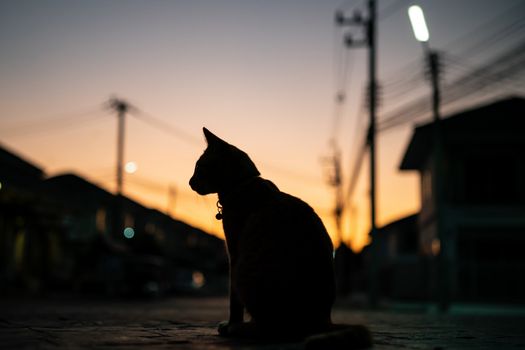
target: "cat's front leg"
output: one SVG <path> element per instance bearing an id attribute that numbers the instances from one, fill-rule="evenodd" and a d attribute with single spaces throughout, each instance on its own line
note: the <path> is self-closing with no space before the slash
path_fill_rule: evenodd
<path id="1" fill-rule="evenodd" d="M 233 259 L 231 267 L 230 280 L 230 308 L 229 323 L 242 323 L 244 318 L 244 306 L 241 300 L 238 290 L 238 272 L 237 259 Z"/>
<path id="2" fill-rule="evenodd" d="M 235 290 L 230 290 L 230 311 L 229 320 L 221 322 L 218 327 L 218 331 L 220 335 L 224 336 L 228 336 L 232 335 L 233 331 L 237 325 L 239 325 L 243 323 L 244 308 L 238 297 L 234 291 Z"/>
<path id="3" fill-rule="evenodd" d="M 244 319 L 244 307 L 241 301 L 236 288 L 237 276 L 235 269 L 232 267 L 230 274 L 230 291 L 229 320 L 221 322 L 218 327 L 218 331 L 220 335 L 227 336 L 231 335 L 231 330 L 234 325 L 242 324 Z"/>
<path id="4" fill-rule="evenodd" d="M 232 290 L 230 293 L 230 309 L 229 322 L 232 323 L 242 323 L 244 318 L 244 307 L 236 291 Z"/>

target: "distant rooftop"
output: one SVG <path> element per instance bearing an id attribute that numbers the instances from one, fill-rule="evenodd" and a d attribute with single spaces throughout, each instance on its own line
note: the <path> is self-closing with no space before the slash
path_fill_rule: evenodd
<path id="1" fill-rule="evenodd" d="M 501 133 L 513 133 L 520 134 L 523 139 L 523 134 L 525 122 L 525 98 L 521 97 L 511 97 L 486 104 L 444 117 L 441 121 L 441 125 L 442 131 L 446 133 L 451 132 L 463 134 L 490 133 L 494 135 Z M 420 169 L 422 164 L 432 149 L 433 140 L 432 136 L 433 122 L 430 122 L 423 125 L 417 126 L 414 131 L 400 166 L 400 170 L 415 170 Z"/>

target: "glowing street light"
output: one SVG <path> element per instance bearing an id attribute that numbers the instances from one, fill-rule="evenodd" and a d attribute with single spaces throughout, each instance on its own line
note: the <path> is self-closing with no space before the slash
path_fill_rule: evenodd
<path id="1" fill-rule="evenodd" d="M 131 174 L 135 173 L 138 169 L 138 167 L 136 163 L 131 161 L 125 164 L 125 169 L 126 173 Z"/>
<path id="2" fill-rule="evenodd" d="M 421 42 L 427 42 L 429 39 L 429 32 L 426 23 L 423 11 L 421 7 L 416 5 L 414 5 L 408 8 L 408 13 L 414 34 L 417 40 Z"/>

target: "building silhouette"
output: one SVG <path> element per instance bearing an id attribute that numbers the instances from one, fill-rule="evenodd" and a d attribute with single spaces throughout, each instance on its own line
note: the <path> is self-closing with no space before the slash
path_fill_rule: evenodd
<path id="1" fill-rule="evenodd" d="M 525 98 L 511 97 L 480 106 L 449 116 L 441 121 L 441 135 L 443 148 L 442 173 L 437 175 L 433 168 L 433 122 L 415 128 L 400 166 L 403 171 L 416 171 L 420 174 L 421 210 L 417 218 L 418 253 L 428 259 L 429 280 L 426 288 L 431 299 L 439 278 L 445 278 L 450 300 L 489 301 L 525 301 L 525 199 Z M 441 214 L 443 233 L 441 238 L 437 236 L 432 178 L 436 176 L 440 176 L 443 186 Z M 437 267 L 436 260 L 442 253 L 449 262 L 445 272 Z"/>
<path id="2" fill-rule="evenodd" d="M 418 248 L 418 214 L 414 214 L 394 221 L 384 226 L 378 228 L 372 236 L 372 242 L 376 247 L 379 259 L 378 264 L 378 288 L 382 296 L 395 299 L 416 299 L 421 300 L 426 298 L 426 294 L 425 289 L 427 284 L 424 260 L 419 253 Z M 371 262 L 370 245 L 363 250 L 363 255 L 365 260 L 365 264 L 369 266 Z"/>
<path id="3" fill-rule="evenodd" d="M 10 151 L 0 145 L 0 291 L 4 291 L 14 286 L 23 286 L 29 290 L 38 290 L 48 262 L 47 255 L 39 248 L 47 243 L 47 237 L 40 234 L 46 227 L 46 219 L 44 215 L 45 208 L 38 193 L 39 186 L 45 174 L 42 169 Z"/>
<path id="4" fill-rule="evenodd" d="M 43 170 L 0 146 L 0 247 L 1 251 L 0 282 L 0 293 L 63 291 L 84 292 L 118 295 L 157 295 L 174 292 L 225 292 L 227 288 L 227 258 L 222 240 L 124 196 L 117 196 L 78 175 L 69 173 L 46 178 Z M 119 213 L 115 213 L 117 202 Z"/>
<path id="5" fill-rule="evenodd" d="M 518 97 L 510 97 L 488 103 L 448 116 L 440 122 L 443 149 L 442 154 L 441 175 L 435 172 L 433 155 L 433 122 L 418 126 L 414 130 L 400 165 L 402 171 L 417 171 L 420 176 L 421 209 L 418 213 L 401 218 L 381 227 L 372 235 L 372 244 L 364 248 L 362 253 L 365 269 L 370 273 L 372 245 L 377 252 L 377 283 L 382 297 L 388 299 L 441 301 L 439 293 L 440 283 L 445 282 L 447 302 L 525 302 L 525 179 L 525 122 L 525 99 Z M 435 201 L 432 184 L 434 176 L 440 176 L 442 181 L 441 222 L 443 229 L 442 237 L 438 236 L 436 228 Z M 447 260 L 445 268 L 440 264 L 445 253 Z"/>

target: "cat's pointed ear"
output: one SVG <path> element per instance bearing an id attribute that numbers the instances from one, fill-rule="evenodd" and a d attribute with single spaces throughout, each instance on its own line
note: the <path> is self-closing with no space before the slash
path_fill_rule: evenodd
<path id="1" fill-rule="evenodd" d="M 214 145 L 227 143 L 221 139 L 208 130 L 207 128 L 203 127 L 203 132 L 206 139 L 208 145 Z"/>

